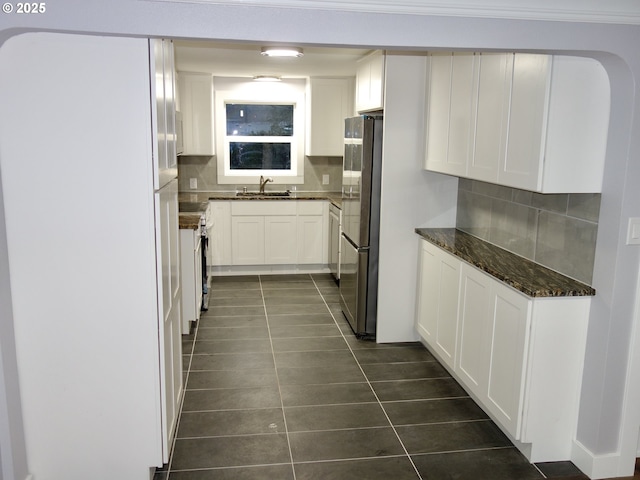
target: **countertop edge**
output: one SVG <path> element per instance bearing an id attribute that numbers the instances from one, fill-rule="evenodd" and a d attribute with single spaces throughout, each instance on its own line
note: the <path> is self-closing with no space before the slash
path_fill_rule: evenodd
<path id="1" fill-rule="evenodd" d="M 342 209 L 342 196 L 340 192 L 297 192 L 288 197 L 270 196 L 237 196 L 235 192 L 179 192 L 178 196 L 179 202 L 192 203 L 215 201 L 240 201 L 244 202 L 249 201 L 290 201 L 294 200 L 309 201 L 328 201 L 338 208 Z"/>
<path id="2" fill-rule="evenodd" d="M 536 298 L 563 297 L 584 297 L 593 296 L 597 293 L 594 288 L 579 281 L 566 276 L 472 235 L 454 228 L 416 228 L 415 233 L 425 240 L 460 258 L 529 297 Z M 499 260 L 492 263 L 463 251 L 455 246 L 455 242 L 462 239 L 466 244 L 480 246 L 483 250 L 494 254 Z M 555 287 L 547 284 L 543 280 L 537 281 L 530 281 L 526 278 L 518 278 L 510 273 L 508 268 L 503 268 L 506 262 L 514 266 L 510 271 L 526 271 L 540 274 L 551 279 L 556 283 Z M 454 239 L 454 245 L 443 240 L 443 238 Z"/>

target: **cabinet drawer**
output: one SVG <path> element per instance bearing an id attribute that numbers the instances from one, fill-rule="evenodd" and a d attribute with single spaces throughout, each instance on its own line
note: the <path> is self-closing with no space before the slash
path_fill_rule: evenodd
<path id="1" fill-rule="evenodd" d="M 247 215 L 251 216 L 260 215 L 296 215 L 296 201 L 267 201 L 259 200 L 257 201 L 239 201 L 231 203 L 231 215 L 234 216 Z"/>

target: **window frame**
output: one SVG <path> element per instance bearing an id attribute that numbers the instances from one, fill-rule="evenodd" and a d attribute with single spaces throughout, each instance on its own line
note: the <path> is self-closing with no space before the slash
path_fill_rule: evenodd
<path id="1" fill-rule="evenodd" d="M 232 90 L 216 91 L 215 96 L 216 123 L 218 184 L 237 184 L 258 183 L 260 176 L 271 177 L 276 184 L 304 184 L 304 155 L 305 129 L 305 102 L 304 89 L 287 83 L 269 84 L 253 82 L 242 79 Z M 279 105 L 293 105 L 293 136 L 247 136 L 227 135 L 226 104 L 240 104 Z M 291 147 L 290 159 L 292 164 L 290 170 L 254 169 L 242 169 L 232 170 L 230 164 L 230 146 L 231 142 L 268 143 L 289 143 Z"/>

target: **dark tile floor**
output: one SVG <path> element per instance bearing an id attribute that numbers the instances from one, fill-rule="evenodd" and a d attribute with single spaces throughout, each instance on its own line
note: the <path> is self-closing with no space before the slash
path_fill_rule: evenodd
<path id="1" fill-rule="evenodd" d="M 420 343 L 382 345 L 356 339 L 340 311 L 337 286 L 329 275 L 275 275 L 213 278 L 209 310 L 202 316 L 196 332 L 183 340 L 186 390 L 171 460 L 154 480 L 274 479 L 283 480 L 339 479 L 518 480 L 549 478 L 586 479 L 571 463 L 531 465 Z"/>

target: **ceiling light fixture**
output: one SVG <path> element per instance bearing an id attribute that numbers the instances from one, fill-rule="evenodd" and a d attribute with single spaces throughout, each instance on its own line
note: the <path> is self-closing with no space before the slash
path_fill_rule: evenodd
<path id="1" fill-rule="evenodd" d="M 264 47 L 261 49 L 261 53 L 263 56 L 278 57 L 299 57 L 303 56 L 303 51 L 301 48 L 293 47 Z"/>
<path id="2" fill-rule="evenodd" d="M 262 82 L 280 82 L 281 78 L 277 76 L 269 75 L 258 75 L 253 77 L 254 82 L 255 81 Z"/>

